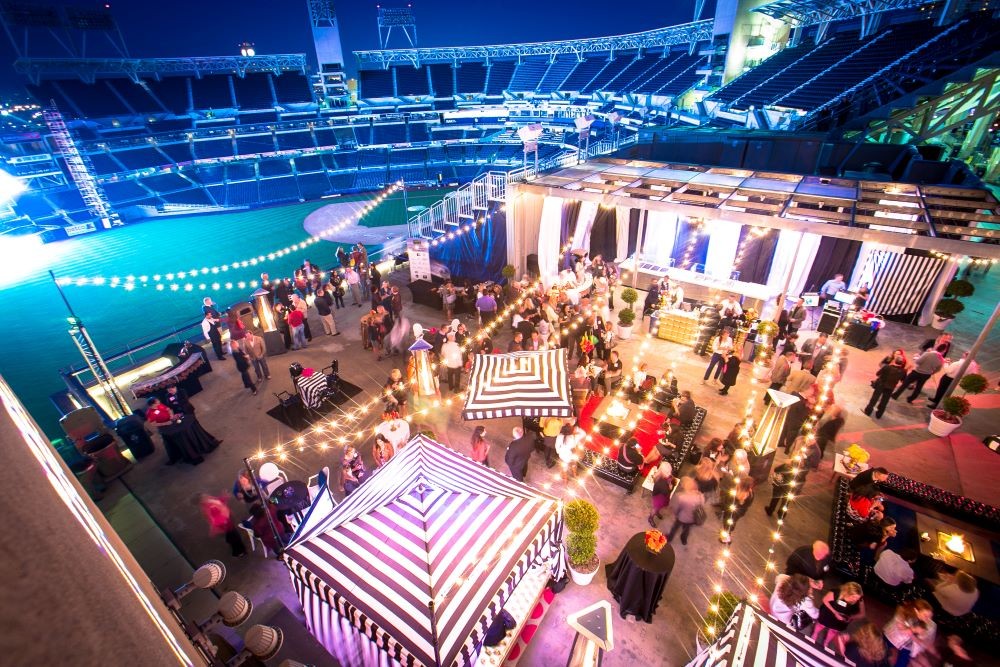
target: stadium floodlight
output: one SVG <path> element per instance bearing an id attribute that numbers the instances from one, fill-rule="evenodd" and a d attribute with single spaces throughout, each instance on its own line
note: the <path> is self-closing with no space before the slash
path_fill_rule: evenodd
<path id="1" fill-rule="evenodd" d="M 526 164 L 528 153 L 534 152 L 534 158 L 535 167 L 534 174 L 537 175 L 539 166 L 538 147 L 538 141 L 543 132 L 542 125 L 538 123 L 535 123 L 520 127 L 517 131 L 517 135 L 524 144 L 524 161 Z"/>
<path id="2" fill-rule="evenodd" d="M 281 629 L 276 627 L 263 625 L 254 625 L 248 631 L 244 638 L 245 648 L 226 663 L 227 667 L 237 667 L 253 656 L 265 661 L 275 656 L 281 648 L 283 643 L 283 633 Z"/>
<path id="3" fill-rule="evenodd" d="M 236 591 L 228 591 L 219 600 L 216 613 L 197 625 L 202 634 L 207 634 L 220 624 L 230 627 L 237 627 L 248 620 L 253 611 L 253 604 L 247 597 Z"/>
<path id="4" fill-rule="evenodd" d="M 589 142 L 590 128 L 596 118 L 589 114 L 584 116 L 578 117 L 574 120 L 574 124 L 578 132 L 578 156 L 582 149 L 584 161 L 589 157 Z M 586 144 L 581 148 L 581 142 Z"/>
<path id="5" fill-rule="evenodd" d="M 240 51 L 240 55 L 244 57 L 252 57 L 256 55 L 254 45 L 254 43 L 248 41 L 244 41 L 239 45 Z"/>
<path id="6" fill-rule="evenodd" d="M 208 589 L 213 588 L 222 582 L 226 576 L 226 569 L 224 564 L 217 560 L 209 560 L 201 566 L 194 572 L 190 581 L 173 591 L 167 589 L 161 592 L 161 597 L 170 609 L 178 610 L 181 606 L 181 600 L 196 589 Z"/>
<path id="7" fill-rule="evenodd" d="M 19 196 L 25 192 L 27 188 L 23 180 L 4 171 L 0 170 L 0 205 L 5 205 L 13 203 Z"/>

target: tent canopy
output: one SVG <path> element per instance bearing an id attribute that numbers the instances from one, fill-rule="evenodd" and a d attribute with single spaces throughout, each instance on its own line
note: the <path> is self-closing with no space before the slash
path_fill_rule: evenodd
<path id="1" fill-rule="evenodd" d="M 777 620 L 744 602 L 737 607 L 722 633 L 714 643 L 699 653 L 686 667 L 749 667 L 759 665 L 782 665 L 786 667 L 843 667 L 844 663 L 833 655 L 822 650 L 808 639 Z"/>
<path id="2" fill-rule="evenodd" d="M 569 417 L 573 415 L 566 348 L 552 350 L 516 352 L 504 354 L 476 355 L 473 361 L 463 415 L 465 419 L 485 419 L 516 416 L 542 417 L 546 416 Z"/>
<path id="3" fill-rule="evenodd" d="M 551 555 L 561 536 L 561 514 L 559 501 L 473 461 L 420 434 L 339 505 L 318 504 L 310 511 L 284 554 L 306 608 L 304 592 L 321 599 L 402 664 L 437 666 L 471 664 L 483 634 L 531 565 Z M 314 635 L 321 635 L 314 618 L 309 624 Z"/>

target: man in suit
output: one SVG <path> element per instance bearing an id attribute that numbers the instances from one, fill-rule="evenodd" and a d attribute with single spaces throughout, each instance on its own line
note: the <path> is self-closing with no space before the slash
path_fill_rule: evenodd
<path id="1" fill-rule="evenodd" d="M 181 413 L 191 415 L 195 414 L 195 408 L 191 403 L 187 392 L 176 385 L 167 386 L 164 402 L 174 413 Z"/>
<path id="2" fill-rule="evenodd" d="M 505 456 L 505 462 L 508 466 L 512 477 L 519 482 L 524 482 L 530 457 L 534 447 L 535 436 L 526 432 L 522 427 L 515 427 L 512 432 L 513 441 L 509 443 Z"/>

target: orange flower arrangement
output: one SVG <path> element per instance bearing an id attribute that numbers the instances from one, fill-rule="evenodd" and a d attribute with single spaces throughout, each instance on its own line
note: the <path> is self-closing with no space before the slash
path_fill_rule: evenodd
<path id="1" fill-rule="evenodd" d="M 667 542 L 666 537 L 658 530 L 647 530 L 645 533 L 645 547 L 652 553 L 658 554 Z"/>

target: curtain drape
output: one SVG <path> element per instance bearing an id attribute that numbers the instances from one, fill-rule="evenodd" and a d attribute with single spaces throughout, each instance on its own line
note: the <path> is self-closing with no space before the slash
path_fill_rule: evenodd
<path id="1" fill-rule="evenodd" d="M 736 268 L 740 273 L 739 280 L 750 283 L 766 284 L 779 235 L 777 230 L 767 230 L 767 233 L 748 242 L 750 244 L 744 253 L 742 262 Z M 740 243 L 754 229 L 747 225 L 742 228 Z"/>
<path id="2" fill-rule="evenodd" d="M 562 214 L 560 230 L 560 248 L 566 248 L 561 259 L 561 268 L 568 268 L 572 266 L 572 253 L 569 251 L 573 248 L 571 243 L 582 202 L 578 200 L 565 199 L 562 204 Z"/>
<path id="3" fill-rule="evenodd" d="M 431 257 L 447 266 L 453 277 L 466 278 L 474 282 L 497 279 L 507 258 L 506 213 L 493 204 L 482 225 L 475 227 L 469 232 L 461 235 L 454 240 L 431 249 Z"/>
<path id="4" fill-rule="evenodd" d="M 686 269 L 692 269 L 697 265 L 703 265 L 706 257 L 708 244 L 708 238 L 704 226 L 691 245 L 691 252 L 688 256 L 687 266 L 681 266 L 688 248 L 688 244 L 694 233 L 695 226 L 687 218 L 681 218 L 678 227 L 677 237 L 674 244 L 672 255 L 674 266 Z"/>
<path id="5" fill-rule="evenodd" d="M 742 225 L 725 221 L 712 221 L 706 225 L 709 237 L 705 263 L 704 273 L 719 278 L 727 279 L 731 276 L 740 239 Z"/>
<path id="6" fill-rule="evenodd" d="M 589 239 L 591 230 L 599 208 L 597 202 L 583 201 L 579 209 L 579 214 L 576 219 L 572 242 L 572 249 L 579 248 L 585 249 L 589 247 Z"/>
<path id="7" fill-rule="evenodd" d="M 813 292 L 817 291 L 821 285 L 838 273 L 847 277 L 851 276 L 859 257 L 862 245 L 860 241 L 830 237 L 823 237 L 819 245 L 817 256 L 810 270 L 805 283 L 806 291 Z"/>
<path id="8" fill-rule="evenodd" d="M 614 260 L 617 263 L 625 260 L 630 253 L 628 248 L 629 242 L 630 222 L 632 209 L 620 206 L 616 208 L 616 248 Z M 605 258 L 610 260 L 610 257 Z"/>
<path id="9" fill-rule="evenodd" d="M 817 254 L 822 237 L 815 234 L 781 230 L 776 245 L 771 268 L 766 284 L 776 292 L 780 292 L 789 276 L 787 296 L 798 295 L 803 291 L 808 274 Z"/>
<path id="10" fill-rule="evenodd" d="M 550 286 L 559 269 L 559 244 L 562 214 L 562 200 L 556 197 L 546 196 L 543 203 L 540 221 L 538 244 L 538 262 L 540 274 L 546 287 Z"/>
<path id="11" fill-rule="evenodd" d="M 661 266 L 667 266 L 671 257 L 677 233 L 678 215 L 663 211 L 649 210 L 647 219 L 642 248 L 642 255 L 645 260 Z"/>
<path id="12" fill-rule="evenodd" d="M 589 250 L 591 258 L 600 255 L 606 259 L 612 259 L 616 256 L 617 240 L 617 216 L 615 208 L 600 208 L 595 217 L 590 234 Z"/>

